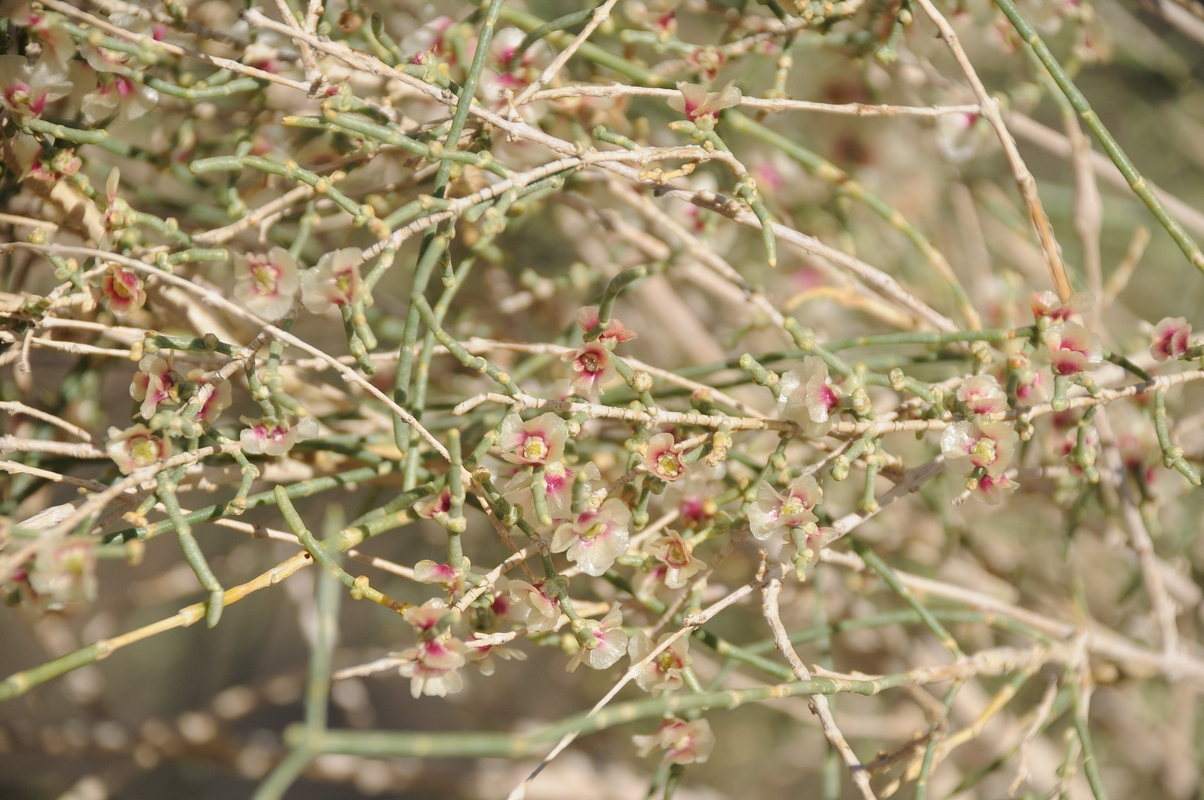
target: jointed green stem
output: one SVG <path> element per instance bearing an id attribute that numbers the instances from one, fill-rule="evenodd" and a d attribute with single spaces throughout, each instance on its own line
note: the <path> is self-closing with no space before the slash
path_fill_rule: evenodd
<path id="1" fill-rule="evenodd" d="M 172 476 L 160 478 L 158 495 L 175 527 L 185 559 L 196 575 L 202 586 L 211 593 L 208 606 L 207 623 L 208 627 L 214 627 L 220 621 L 224 590 L 209 566 L 191 530 L 191 526 L 181 512 L 176 496 L 176 487 L 185 468 L 181 467 Z"/>
<path id="2" fill-rule="evenodd" d="M 277 486 L 274 490 L 275 498 L 283 516 L 290 529 L 318 564 L 338 578 L 352 593 L 356 599 L 367 599 L 399 612 L 406 608 L 407 604 L 399 602 L 371 587 L 366 577 L 355 578 L 341 568 L 334 554 L 338 551 L 329 551 L 327 547 L 317 542 L 305 526 L 283 487 Z"/>
<path id="3" fill-rule="evenodd" d="M 736 691 L 667 694 L 663 697 L 617 704 L 604 709 L 593 715 L 579 714 L 529 735 L 487 732 L 427 733 L 380 731 L 328 731 L 319 744 L 321 752 L 354 754 L 367 757 L 389 758 L 420 755 L 432 758 L 469 758 L 476 757 L 521 758 L 532 754 L 569 733 L 590 734 L 633 721 L 658 717 L 664 714 L 713 709 L 733 709 L 749 703 L 812 694 L 833 694 L 842 692 L 869 695 L 879 692 L 885 679 L 858 681 L 819 678 L 780 685 Z"/>
<path id="4" fill-rule="evenodd" d="M 1012 0 L 993 0 L 1009 20 L 1025 43 L 1032 47 L 1041 62 L 1049 72 L 1078 115 L 1097 138 L 1112 161 L 1125 178 L 1135 194 L 1143 201 L 1193 265 L 1204 273 L 1204 251 L 1168 211 L 1092 108 L 1086 98 L 1069 77 L 1043 41 Z"/>

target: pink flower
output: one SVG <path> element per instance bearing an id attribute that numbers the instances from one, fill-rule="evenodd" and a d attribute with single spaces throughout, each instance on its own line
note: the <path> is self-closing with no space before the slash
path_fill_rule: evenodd
<path id="1" fill-rule="evenodd" d="M 505 28 L 495 33 L 490 46 L 490 60 L 493 65 L 483 70 L 480 81 L 480 93 L 487 106 L 498 111 L 504 111 L 509 98 L 522 92 L 539 75 L 541 68 L 550 61 L 551 50 L 545 41 L 536 41 L 520 54 L 517 50 L 526 37 L 526 33 L 519 28 Z M 546 104 L 538 101 L 517 109 L 526 121 L 535 125 L 546 111 Z"/>
<path id="2" fill-rule="evenodd" d="M 561 459 L 568 434 L 567 426 L 563 420 L 551 411 L 524 423 L 517 413 L 507 415 L 502 424 L 500 439 L 501 457 L 508 462 L 529 466 L 544 465 Z"/>
<path id="3" fill-rule="evenodd" d="M 405 662 L 398 669 L 402 676 L 411 678 L 411 692 L 414 699 L 423 695 L 443 697 L 450 693 L 457 693 L 463 689 L 463 680 L 458 670 L 466 664 L 466 646 L 447 631 L 431 639 L 419 641 L 416 647 L 401 652 L 396 656 Z"/>
<path id="4" fill-rule="evenodd" d="M 62 25 L 66 18 L 58 14 L 44 11 L 40 7 L 35 12 L 30 3 L 22 3 L 19 8 L 11 13 L 10 19 L 13 24 L 27 28 L 29 33 L 39 41 L 41 48 L 40 59 L 50 60 L 64 69 L 70 64 L 76 53 L 76 46 L 70 35 Z"/>
<path id="5" fill-rule="evenodd" d="M 521 29 L 513 27 L 508 27 L 497 31 L 492 39 L 489 50 L 490 57 L 497 66 L 504 69 L 514 66 L 529 67 L 535 64 L 540 55 L 540 51 L 532 52 L 533 47 L 528 47 L 522 54 L 521 62 L 517 65 L 512 65 L 511 61 L 518 55 L 518 48 L 526 37 L 526 33 Z"/>
<path id="6" fill-rule="evenodd" d="M 985 421 L 973 420 L 958 422 L 948 427 L 942 435 L 941 448 L 946 459 L 953 460 L 967 458 L 976 467 L 984 468 L 989 476 L 997 479 L 1006 468 L 1013 454 L 1018 438 L 1012 424 L 1001 421 Z"/>
<path id="7" fill-rule="evenodd" d="M 985 473 L 978 481 L 971 494 L 976 500 L 992 505 L 997 505 L 1018 488 L 1018 484 L 1005 474 L 994 476 Z"/>
<path id="8" fill-rule="evenodd" d="M 1042 334 L 1042 338 L 1050 352 L 1051 363 L 1054 372 L 1060 375 L 1074 375 L 1093 368 L 1102 361 L 1102 344 L 1098 336 L 1077 323 L 1065 322 L 1050 327 Z"/>
<path id="9" fill-rule="evenodd" d="M 178 376 L 164 359 L 154 355 L 147 355 L 142 358 L 130 388 L 131 398 L 141 402 L 140 413 L 148 421 L 156 412 L 159 402 L 178 401 Z"/>
<path id="10" fill-rule="evenodd" d="M 700 85 L 678 82 L 677 87 L 682 96 L 669 99 L 668 104 L 670 108 L 686 115 L 691 122 L 703 118 L 717 119 L 720 110 L 738 105 L 742 99 L 741 91 L 732 84 L 728 84 L 722 91 L 709 93 Z"/>
<path id="11" fill-rule="evenodd" d="M 706 718 L 701 718 L 690 722 L 686 722 L 678 719 L 665 719 L 654 734 L 633 736 L 633 741 L 636 745 L 641 757 L 646 757 L 655 750 L 665 750 L 664 764 L 685 764 L 706 762 L 714 745 L 714 737 Z"/>
<path id="12" fill-rule="evenodd" d="M 1094 464 L 1100 449 L 1100 439 L 1098 431 L 1092 426 L 1087 427 L 1084 432 L 1082 448 L 1079 447 L 1079 426 L 1075 425 L 1067 430 L 1059 449 L 1061 454 L 1065 458 L 1072 473 L 1079 475 L 1084 474 L 1083 463 Z"/>
<path id="13" fill-rule="evenodd" d="M 1031 406 L 1048 400 L 1047 381 L 1042 372 L 1033 367 L 1028 357 L 1022 353 L 1013 353 L 1009 358 L 1009 365 L 1016 375 L 1016 387 L 1015 392 L 1018 405 Z"/>
<path id="14" fill-rule="evenodd" d="M 690 663 L 687 637 L 679 637 L 638 673 L 636 679 L 639 686 L 646 691 L 657 695 L 680 688 L 683 684 L 682 672 Z M 631 637 L 627 648 L 629 657 L 633 665 L 644 660 L 655 648 L 649 636 L 642 631 L 638 631 Z M 663 634 L 657 642 L 657 647 L 672 634 Z"/>
<path id="15" fill-rule="evenodd" d="M 220 415 L 232 403 L 232 388 L 229 381 L 224 380 L 213 389 L 196 415 L 197 420 L 208 425 L 212 425 Z M 198 388 L 202 388 L 208 384 L 205 370 L 195 369 L 188 373 L 187 379 L 197 384 Z"/>
<path id="16" fill-rule="evenodd" d="M 598 335 L 598 340 L 612 349 L 616 345 L 637 338 L 637 334 L 625 327 L 621 321 L 612 317 L 606 326 Z M 584 333 L 589 333 L 600 323 L 599 308 L 595 306 L 586 306 L 578 309 L 575 315 L 576 322 Z"/>
<path id="17" fill-rule="evenodd" d="M 818 521 L 813 509 L 822 500 L 823 492 L 812 475 L 804 475 L 788 483 L 786 496 L 780 495 L 766 480 L 760 483 L 756 499 L 749 510 L 748 519 L 752 535 L 759 540 L 765 540 L 781 527 L 788 530 Z"/>
<path id="18" fill-rule="evenodd" d="M 421 605 L 408 608 L 402 614 L 403 618 L 414 627 L 415 631 L 420 637 L 434 630 L 439 623 L 452 612 L 442 600 L 435 598 L 427 601 Z"/>
<path id="19" fill-rule="evenodd" d="M 676 12 L 676 7 L 680 4 L 680 0 L 649 0 L 645 2 L 638 0 L 633 0 L 625 7 L 625 15 L 631 22 L 644 28 L 663 35 L 667 38 L 675 32 L 677 27 Z"/>
<path id="20" fill-rule="evenodd" d="M 454 20 L 447 16 L 440 16 L 427 23 L 420 28 L 413 30 L 401 40 L 400 47 L 404 53 L 412 54 L 410 63 L 419 64 L 426 62 L 426 56 L 438 56 L 446 49 L 445 36 L 447 29 L 454 24 Z M 468 53 L 467 57 L 471 59 L 472 55 Z M 472 48 L 475 52 L 475 41 Z"/>
<path id="21" fill-rule="evenodd" d="M 269 320 L 275 320 L 287 314 L 295 301 L 300 283 L 298 266 L 288 251 L 280 247 L 273 247 L 266 255 L 256 254 L 234 254 L 236 282 L 233 293 L 234 299 L 255 314 Z"/>
<path id="22" fill-rule="evenodd" d="M 297 441 L 313 438 L 318 434 L 318 423 L 312 418 L 307 417 L 291 425 L 284 420 L 268 423 L 262 420 L 254 421 L 243 418 L 244 423 L 249 425 L 240 432 L 240 441 L 244 453 L 278 456 L 286 454 Z"/>
<path id="23" fill-rule="evenodd" d="M 84 96 L 81 106 L 85 121 L 90 125 L 95 125 L 115 116 L 118 121 L 125 122 L 139 118 L 158 104 L 159 96 L 157 91 L 126 76 L 111 72 L 98 72 L 96 86 Z"/>
<path id="24" fill-rule="evenodd" d="M 563 355 L 562 360 L 570 362 L 574 376 L 571 381 L 572 390 L 583 397 L 594 400 L 602 393 L 601 387 L 614 376 L 615 370 L 611 360 L 610 350 L 599 340 L 584 343 L 581 349 Z"/>
<path id="25" fill-rule="evenodd" d="M 968 414 L 975 415 L 983 415 L 996 413 L 1007 409 L 1007 396 L 994 376 L 984 374 L 972 377 L 963 382 L 957 392 L 957 399 L 964 404 Z"/>
<path id="26" fill-rule="evenodd" d="M 302 302 L 306 309 L 315 314 L 321 314 L 336 306 L 344 306 L 366 298 L 362 280 L 359 271 L 359 265 L 362 261 L 362 252 L 356 248 L 343 248 L 323 255 L 315 267 L 304 272 L 300 279 Z"/>
<path id="27" fill-rule="evenodd" d="M 719 510 L 714 498 L 724 491 L 723 477 L 726 472 L 723 464 L 691 470 L 685 479 L 677 482 L 666 488 L 664 502 L 679 511 L 679 521 L 684 527 L 695 530 L 700 528 L 715 517 Z"/>
<path id="28" fill-rule="evenodd" d="M 0 55 L 0 98 L 4 106 L 19 117 L 40 117 L 48 103 L 63 97 L 71 92 L 72 84 L 66 77 L 64 65 L 50 59 L 39 60 L 36 66 L 31 66 L 25 57 L 17 55 Z"/>
<path id="29" fill-rule="evenodd" d="M 100 73 L 121 73 L 127 68 L 138 63 L 132 54 L 95 45 L 88 42 L 83 42 L 80 49 L 81 53 L 92 69 Z M 128 25 L 127 30 L 144 33 L 148 26 L 146 22 L 135 17 L 125 15 L 122 21 Z"/>
<path id="30" fill-rule="evenodd" d="M 1057 294 L 1051 291 L 1033 292 L 1029 302 L 1035 318 L 1039 320 L 1045 318 L 1053 322 L 1065 322 L 1091 305 L 1091 297 L 1084 292 L 1076 292 L 1064 304 L 1059 298 Z"/>
<path id="31" fill-rule="evenodd" d="M 124 475 L 139 469 L 153 465 L 169 457 L 171 453 L 170 443 L 165 437 L 157 436 L 144 425 L 140 423 L 122 431 L 115 428 L 109 428 L 109 440 L 106 444 L 106 451 Z"/>
<path id="32" fill-rule="evenodd" d="M 463 571 L 455 568 L 448 564 L 439 563 L 432 560 L 422 560 L 416 563 L 413 570 L 415 581 L 428 584 L 439 584 L 452 593 L 462 591 L 464 586 L 464 574 L 470 567 L 470 562 L 465 558 Z"/>
<path id="33" fill-rule="evenodd" d="M 121 319 L 142 307 L 146 299 L 142 281 L 134 271 L 111 263 L 102 281 L 102 291 L 108 301 L 110 310 Z"/>
<path id="34" fill-rule="evenodd" d="M 778 399 L 779 415 L 800 425 L 805 436 L 812 438 L 824 437 L 831 429 L 835 421 L 832 414 L 839 402 L 838 390 L 829 383 L 827 364 L 818 356 L 808 356 L 803 359 L 802 371 L 791 370 L 782 375 L 779 382 L 780 394 Z"/>
<path id="35" fill-rule="evenodd" d="M 607 615 L 600 621 L 579 618 L 573 625 L 584 644 L 567 664 L 566 671 L 573 672 L 583 661 L 596 670 L 606 669 L 615 664 L 627 650 L 628 635 L 621 629 L 622 619 L 622 612 L 620 603 L 615 603 Z"/>
<path id="36" fill-rule="evenodd" d="M 1154 331 L 1151 353 L 1157 361 L 1177 360 L 1185 353 L 1190 345 L 1190 340 L 1192 328 L 1184 317 L 1171 318 L 1167 317 L 1160 321 Z"/>
<path id="37" fill-rule="evenodd" d="M 438 519 L 440 514 L 445 515 L 450 511 L 451 501 L 451 488 L 446 486 L 438 494 L 429 496 L 415 503 L 414 510 L 420 517 L 428 519 Z"/>
<path id="38" fill-rule="evenodd" d="M 514 605 L 512 609 L 517 619 L 524 620 L 527 630 L 532 633 L 544 632 L 554 630 L 560 616 L 559 606 L 557 598 L 545 592 L 543 581 L 533 584 L 520 580 L 511 580 L 507 587 L 510 600 Z"/>
<path id="39" fill-rule="evenodd" d="M 645 464 L 650 472 L 661 479 L 669 482 L 676 481 L 686 473 L 686 466 L 682 463 L 680 454 L 673 450 L 676 443 L 672 434 L 668 433 L 661 433 L 654 436 L 649 440 L 645 457 Z"/>
<path id="40" fill-rule="evenodd" d="M 686 54 L 686 62 L 692 71 L 708 82 L 714 80 L 727 60 L 726 54 L 721 50 L 713 46 L 696 47 Z"/>
<path id="41" fill-rule="evenodd" d="M 618 498 L 608 498 L 599 509 L 583 511 L 574 522 L 565 522 L 558 527 L 552 541 L 551 548 L 553 552 L 566 552 L 568 558 L 577 564 L 584 573 L 593 576 L 601 576 L 628 547 L 631 513 L 627 506 Z"/>
<path id="42" fill-rule="evenodd" d="M 692 576 L 704 568 L 706 563 L 693 556 L 693 543 L 683 538 L 677 531 L 667 530 L 666 535 L 654 541 L 652 555 L 654 559 L 665 565 L 663 580 L 666 586 L 671 589 L 678 589 L 684 587 Z"/>

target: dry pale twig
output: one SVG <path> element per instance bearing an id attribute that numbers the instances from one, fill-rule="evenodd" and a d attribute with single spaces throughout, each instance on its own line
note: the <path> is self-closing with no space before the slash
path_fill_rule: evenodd
<path id="1" fill-rule="evenodd" d="M 1007 129 L 995 100 L 990 96 L 961 45 L 956 33 L 950 24 L 930 0 L 919 0 L 927 15 L 936 25 L 943 39 L 971 85 L 985 115 L 990 122 L 1002 144 L 1028 210 L 1048 265 L 1054 285 L 1060 297 L 1065 301 L 1072 295 L 1072 287 L 1051 224 L 1037 193 L 1035 180 L 1020 156 L 1011 133 Z"/>
<path id="2" fill-rule="evenodd" d="M 837 725 L 826 695 L 812 695 L 808 700 L 812 712 L 817 715 L 827 738 L 846 766 L 857 789 L 865 800 L 876 800 L 869 778 L 869 773 L 853 751 Z M 762 607 L 764 615 L 770 626 L 776 646 L 786 659 L 798 680 L 809 680 L 812 676 L 795 651 L 781 619 L 778 601 L 782 588 L 781 579 L 771 576 L 762 589 L 763 599 Z"/>

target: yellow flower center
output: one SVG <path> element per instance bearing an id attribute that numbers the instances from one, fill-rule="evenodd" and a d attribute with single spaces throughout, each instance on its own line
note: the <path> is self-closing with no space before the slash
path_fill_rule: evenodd
<path id="1" fill-rule="evenodd" d="M 152 437 L 142 437 L 130 446 L 130 455 L 136 465 L 143 466 L 154 463 L 158 459 L 159 451 L 158 444 Z"/>
<path id="2" fill-rule="evenodd" d="M 799 498 L 795 496 L 790 496 L 782 505 L 781 510 L 781 514 L 787 516 L 792 516 L 800 514 L 806 510 L 804 502 Z"/>
<path id="3" fill-rule="evenodd" d="M 546 457 L 548 449 L 542 438 L 531 436 L 523 444 L 522 451 L 523 457 L 530 460 L 540 460 Z"/>
<path id="4" fill-rule="evenodd" d="M 255 265 L 252 269 L 252 276 L 256 285 L 257 292 L 261 294 L 272 292 L 276 290 L 278 270 L 271 264 L 266 262 L 262 262 Z"/>
<path id="5" fill-rule="evenodd" d="M 996 445 L 995 441 L 987 437 L 982 437 L 975 442 L 971 454 L 987 464 L 993 463 L 997 459 Z"/>

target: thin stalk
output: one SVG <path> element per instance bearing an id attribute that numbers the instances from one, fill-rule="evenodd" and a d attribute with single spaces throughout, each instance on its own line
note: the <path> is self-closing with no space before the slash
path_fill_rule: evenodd
<path id="1" fill-rule="evenodd" d="M 1025 43 L 1031 47 L 1079 116 L 1096 137 L 1113 163 L 1122 174 L 1133 191 L 1145 204 L 1194 266 L 1204 273 L 1204 253 L 1196 242 L 1170 214 L 1146 181 L 1091 107 L 1086 98 L 1069 77 L 1043 41 L 1012 0 L 994 0 Z"/>

